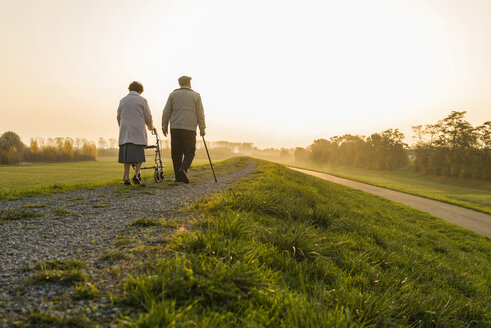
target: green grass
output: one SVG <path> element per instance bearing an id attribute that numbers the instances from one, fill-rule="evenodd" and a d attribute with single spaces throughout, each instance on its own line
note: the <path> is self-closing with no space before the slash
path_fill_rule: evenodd
<path id="1" fill-rule="evenodd" d="M 154 219 L 141 218 L 136 220 L 135 221 L 128 224 L 128 226 L 133 227 L 131 226 L 143 227 L 156 226 L 161 224 L 162 223 L 158 220 Z"/>
<path id="2" fill-rule="evenodd" d="M 101 261 L 115 261 L 126 260 L 128 257 L 124 253 L 120 252 L 108 252 L 97 258 Z"/>
<path id="3" fill-rule="evenodd" d="M 480 211 L 486 213 L 491 214 L 491 181 L 450 177 L 434 176 L 426 176 L 415 173 L 414 166 L 410 166 L 394 171 L 383 171 L 355 168 L 332 166 L 320 166 L 309 163 L 290 163 L 290 165 L 301 168 L 310 169 L 357 181 L 425 197 Z"/>
<path id="4" fill-rule="evenodd" d="M 27 165 L 0 165 L 0 180 L 2 183 L 0 186 L 0 200 L 7 200 L 36 195 L 44 195 L 56 192 L 61 192 L 84 188 L 92 188 L 104 186 L 121 184 L 123 173 L 123 165 L 118 163 L 116 158 L 103 158 L 96 161 L 90 162 L 56 163 L 31 164 Z M 170 159 L 163 161 L 166 178 L 173 173 L 172 163 Z M 153 170 L 142 170 L 144 180 L 149 181 L 153 181 Z M 195 160 L 192 165 L 199 166 L 208 162 L 204 160 Z M 151 158 L 147 158 L 146 165 L 151 166 L 153 163 Z"/>
<path id="5" fill-rule="evenodd" d="M 27 282 L 31 284 L 58 283 L 70 285 L 79 282 L 84 282 L 87 278 L 86 274 L 81 269 L 85 267 L 85 263 L 79 260 L 74 259 L 72 260 L 61 260 L 49 261 L 37 264 L 33 268 L 35 271 Z"/>
<path id="6" fill-rule="evenodd" d="M 193 210 L 202 215 L 186 233 L 176 233 L 169 243 L 165 252 L 157 253 L 144 264 L 145 272 L 127 278 L 121 297 L 128 311 L 120 323 L 125 327 L 158 327 L 171 326 L 196 327 L 488 327 L 491 323 L 489 316 L 491 293 L 491 243 L 489 239 L 426 214 L 381 198 L 288 170 L 278 165 L 260 162 L 256 175 L 245 179 L 233 189 L 198 203 Z"/>
<path id="7" fill-rule="evenodd" d="M 97 287 L 90 283 L 77 283 L 74 291 L 72 294 L 72 298 L 75 300 L 85 300 L 92 299 L 96 298 L 99 294 L 100 293 Z"/>
<path id="8" fill-rule="evenodd" d="M 34 273 L 28 283 L 34 284 L 55 283 L 65 284 L 69 285 L 78 282 L 82 282 L 87 279 L 86 275 L 81 270 L 77 269 L 71 269 L 67 270 L 39 270 Z"/>
<path id="9" fill-rule="evenodd" d="M 107 207 L 108 205 L 108 203 L 106 202 L 102 202 L 93 204 L 92 203 L 92 207 L 95 208 L 100 208 Z"/>
<path id="10" fill-rule="evenodd" d="M 7 209 L 3 210 L 0 214 L 0 224 L 6 222 L 6 221 L 19 220 L 28 218 L 41 217 L 44 215 L 40 213 L 35 211 L 29 210 Z"/>
<path id="11" fill-rule="evenodd" d="M 48 261 L 36 264 L 33 268 L 33 269 L 38 270 L 62 270 L 77 269 L 81 269 L 85 267 L 85 263 L 79 260 L 75 259 L 70 259 L 72 260 L 60 260 Z"/>
<path id="12" fill-rule="evenodd" d="M 26 208 L 42 208 L 46 207 L 46 204 L 44 203 L 26 203 L 21 207 Z"/>
<path id="13" fill-rule="evenodd" d="M 47 327 L 64 328 L 68 327 L 77 328 L 85 328 L 94 326 L 88 321 L 88 319 L 82 316 L 74 316 L 58 317 L 53 314 L 40 312 L 32 312 L 24 322 L 22 326 L 29 327 Z"/>
<path id="14" fill-rule="evenodd" d="M 51 209 L 51 212 L 54 214 L 61 216 L 66 216 L 72 214 L 72 212 L 62 207 L 58 207 L 60 208 L 55 208 Z"/>

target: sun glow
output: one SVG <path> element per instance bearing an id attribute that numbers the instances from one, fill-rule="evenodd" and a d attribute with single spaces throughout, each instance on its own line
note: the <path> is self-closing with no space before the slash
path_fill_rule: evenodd
<path id="1" fill-rule="evenodd" d="M 1 52 L 0 85 L 3 100 L 1 130 L 14 130 L 23 137 L 50 136 L 114 137 L 117 133 L 115 114 L 117 102 L 125 94 L 128 83 L 133 80 L 142 81 L 157 126 L 166 97 L 177 85 L 177 77 L 184 74 L 193 76 L 193 88 L 202 94 L 209 128 L 209 138 L 236 141 L 252 141 L 261 146 L 305 146 L 316 138 L 346 133 L 366 134 L 388 128 L 400 128 L 407 133 L 411 125 L 428 123 L 445 116 L 453 109 L 468 110 L 470 122 L 480 123 L 489 118 L 491 71 L 488 59 L 491 55 L 491 2 L 483 0 L 463 1 L 302 1 L 147 1 L 140 4 L 128 1 L 53 1 L 3 1 L 0 26 L 3 48 L 9 50 Z"/>

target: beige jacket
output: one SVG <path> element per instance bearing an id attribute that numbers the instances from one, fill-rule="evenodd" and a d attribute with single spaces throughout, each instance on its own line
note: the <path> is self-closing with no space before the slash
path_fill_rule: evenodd
<path id="1" fill-rule="evenodd" d="M 184 87 L 175 90 L 170 94 L 164 109 L 162 119 L 162 127 L 163 131 L 168 132 L 168 126 L 170 120 L 170 129 L 184 129 L 194 131 L 196 131 L 196 127 L 199 125 L 200 133 L 204 134 L 206 126 L 205 121 L 204 111 L 200 95 L 188 87 Z"/>
<path id="2" fill-rule="evenodd" d="M 138 145 L 147 145 L 147 133 L 145 128 L 145 124 L 150 130 L 153 126 L 152 116 L 146 99 L 141 96 L 135 91 L 131 91 L 128 95 L 121 99 L 120 102 L 117 113 L 117 120 L 120 128 L 119 135 L 119 145 L 127 143 L 132 143 Z"/>

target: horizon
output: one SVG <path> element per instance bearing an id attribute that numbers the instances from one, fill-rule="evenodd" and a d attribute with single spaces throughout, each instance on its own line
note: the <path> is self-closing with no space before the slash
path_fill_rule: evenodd
<path id="1" fill-rule="evenodd" d="M 306 147 L 317 139 L 347 134 L 368 135 L 391 128 L 400 130 L 411 143 L 411 126 L 433 124 L 453 111 L 467 111 L 466 119 L 475 127 L 490 119 L 491 90 L 491 2 L 484 0 L 460 1 L 396 1 L 378 0 L 368 3 L 356 0 L 341 3 L 332 1 L 279 1 L 236 3 L 224 1 L 150 1 L 137 5 L 129 1 L 14 1 L 0 0 L 4 9 L 0 15 L 0 39 L 6 50 L 0 54 L 0 88 L 4 100 L 0 132 L 13 131 L 28 145 L 31 138 L 78 137 L 91 140 L 117 138 L 116 108 L 119 100 L 126 95 L 129 83 L 134 80 L 142 82 L 145 88 L 143 95 L 148 101 L 158 131 L 163 107 L 170 92 L 178 87 L 177 78 L 182 75 L 193 76 L 192 87 L 202 95 L 207 125 L 207 137 L 210 141 L 251 142 L 258 148 L 283 148 Z"/>

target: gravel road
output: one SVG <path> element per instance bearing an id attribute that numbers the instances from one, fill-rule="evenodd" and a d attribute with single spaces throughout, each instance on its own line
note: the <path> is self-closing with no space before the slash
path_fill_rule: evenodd
<path id="1" fill-rule="evenodd" d="M 31 308 L 17 308 L 19 303 L 11 303 L 19 286 L 29 274 L 29 265 L 50 260 L 75 258 L 84 260 L 98 256 L 121 231 L 138 218 L 155 218 L 170 217 L 187 203 L 191 202 L 200 197 L 226 189 L 239 179 L 253 173 L 256 165 L 254 161 L 249 161 L 238 169 L 233 163 L 219 168 L 217 172 L 219 182 L 215 183 L 210 171 L 191 173 L 192 184 L 179 184 L 167 181 L 162 184 L 146 182 L 144 187 L 135 187 L 114 186 L 88 190 L 83 189 L 65 193 L 53 194 L 46 196 L 25 198 L 0 203 L 0 213 L 35 211 L 43 216 L 9 221 L 0 225 L 0 327 L 4 327 L 9 314 L 30 311 Z M 33 298 L 46 296 L 32 295 Z"/>
<path id="2" fill-rule="evenodd" d="M 458 206 L 430 199 L 409 194 L 392 190 L 338 177 L 324 173 L 290 167 L 293 170 L 318 177 L 322 179 L 326 180 L 377 195 L 415 208 L 424 211 L 441 218 L 451 223 L 465 227 L 478 233 L 486 236 L 491 237 L 491 215 L 475 211 Z"/>

